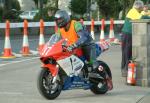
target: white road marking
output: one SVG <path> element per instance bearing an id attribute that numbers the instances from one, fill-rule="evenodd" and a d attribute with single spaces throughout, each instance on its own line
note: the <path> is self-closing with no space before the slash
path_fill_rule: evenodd
<path id="1" fill-rule="evenodd" d="M 22 54 L 18 54 L 13 52 L 13 56 L 14 55 L 17 57 L 22 57 Z"/>
<path id="2" fill-rule="evenodd" d="M 0 95 L 23 95 L 23 93 L 21 92 L 0 92 Z"/>
<path id="3" fill-rule="evenodd" d="M 0 67 L 7 65 L 9 65 L 19 63 L 32 60 L 39 58 L 40 57 L 33 57 L 35 58 L 31 58 L 23 60 L 17 61 L 13 61 L 8 63 L 2 64 L 0 64 Z M 1 68 L 0 68 L 1 71 L 3 69 Z"/>
<path id="4" fill-rule="evenodd" d="M 34 55 L 38 55 L 40 53 L 38 51 L 30 50 L 30 52 Z"/>

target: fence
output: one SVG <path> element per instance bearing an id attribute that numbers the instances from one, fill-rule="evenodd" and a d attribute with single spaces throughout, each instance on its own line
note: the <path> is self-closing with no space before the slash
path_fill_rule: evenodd
<path id="1" fill-rule="evenodd" d="M 21 23 L 10 23 L 10 28 L 19 28 L 24 27 L 23 24 L 23 22 L 19 22 Z M 29 22 L 28 25 L 28 27 L 39 27 L 40 26 L 40 22 Z M 55 22 L 44 22 L 44 26 L 55 26 Z M 114 24 L 123 24 L 124 22 L 124 20 L 114 20 Z M 91 21 L 83 21 L 83 24 L 86 25 L 91 25 Z M 100 21 L 94 21 L 94 25 L 100 25 L 103 23 Z M 6 23 L 0 23 L 0 28 L 5 28 L 6 27 Z M 105 21 L 106 26 L 107 25 L 110 24 L 110 23 L 109 19 L 108 21 Z"/>
<path id="2" fill-rule="evenodd" d="M 0 23 L 0 29 L 4 31 L 0 33 L 0 35 L 1 35 L 5 34 L 4 51 L 2 58 L 9 58 L 14 57 L 12 51 L 10 42 L 9 37 L 11 33 L 10 30 L 15 29 L 24 28 L 21 30 L 23 31 L 19 33 L 23 35 L 20 36 L 23 37 L 23 45 L 21 51 L 23 52 L 21 52 L 24 57 L 24 55 L 28 55 L 30 54 L 28 39 L 28 33 L 30 34 L 32 32 L 34 33 L 37 35 L 39 35 L 39 44 L 37 48 L 42 47 L 43 44 L 44 46 L 44 35 L 41 35 L 41 31 L 40 33 L 41 30 L 45 31 L 44 32 L 43 34 L 46 34 L 45 30 L 42 30 L 45 29 L 44 28 L 48 27 L 52 27 L 53 28 L 49 30 L 53 30 L 55 32 L 54 26 L 55 28 L 56 26 L 55 22 L 43 22 L 42 20 L 42 27 L 43 29 L 42 29 L 41 29 L 40 25 L 41 27 L 41 22 L 28 22 L 25 20 L 24 22 L 16 23 L 9 23 L 8 21 L 5 23 Z M 83 24 L 90 27 L 92 37 L 94 38 L 92 39 L 95 39 L 95 35 L 94 32 L 95 32 L 94 30 L 95 26 L 99 27 L 103 25 L 103 29 L 105 25 L 109 26 L 110 28 L 109 39 L 112 41 L 114 41 L 115 37 L 114 36 L 114 30 L 113 32 L 114 27 L 112 26 L 119 24 L 119 25 L 124 23 L 124 21 L 122 20 L 114 20 L 112 19 L 104 22 L 104 18 L 103 21 L 93 21 L 95 20 L 87 21 L 82 21 Z M 33 30 L 30 30 L 30 32 L 29 32 L 29 28 L 33 28 L 35 29 L 35 30 Z M 36 30 L 39 30 L 37 31 L 39 32 L 35 33 L 35 31 Z M 103 37 L 102 35 L 103 38 L 98 38 L 100 39 L 104 39 L 104 35 Z M 103 34 L 99 33 L 97 34 L 101 35 Z M 7 30 L 7 34 L 6 32 Z M 12 36 L 14 36 L 13 34 Z M 1 36 L 0 38 L 1 40 Z"/>
<path id="3" fill-rule="evenodd" d="M 18 22 L 20 23 L 10 23 L 10 29 L 11 35 L 14 34 L 22 34 L 23 26 L 24 28 L 23 22 Z M 28 27 L 29 35 L 31 35 L 38 34 L 39 32 L 39 30 L 40 22 L 30 22 L 28 23 Z M 44 22 L 44 33 L 46 34 L 50 34 L 54 33 L 54 29 L 53 27 L 55 26 L 55 22 Z M 4 28 L 6 27 L 6 23 L 0 23 L 0 36 L 4 36 L 2 35 L 5 34 Z M 99 32 L 100 31 L 99 27 L 102 23 L 102 21 L 94 21 L 95 30 L 94 28 L 94 30 Z M 124 20 L 114 20 L 114 24 L 117 25 L 123 24 L 124 22 Z M 91 21 L 83 21 L 84 25 L 89 26 L 91 25 Z M 105 20 L 105 25 L 107 25 L 107 27 L 110 23 L 110 22 L 108 19 L 106 22 Z M 106 31 L 108 31 L 107 29 Z"/>

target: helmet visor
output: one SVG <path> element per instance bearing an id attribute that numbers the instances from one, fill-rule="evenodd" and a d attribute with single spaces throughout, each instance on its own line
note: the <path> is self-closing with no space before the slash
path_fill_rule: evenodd
<path id="1" fill-rule="evenodd" d="M 65 26 L 64 19 L 60 18 L 55 18 L 55 19 L 57 26 L 61 28 Z"/>

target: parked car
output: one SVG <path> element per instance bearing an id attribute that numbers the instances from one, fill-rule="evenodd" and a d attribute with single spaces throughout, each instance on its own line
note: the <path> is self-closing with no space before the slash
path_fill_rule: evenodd
<path id="1" fill-rule="evenodd" d="M 40 11 L 38 10 L 33 10 L 31 11 L 25 11 L 23 12 L 18 16 L 22 19 L 33 20 L 35 15 Z"/>

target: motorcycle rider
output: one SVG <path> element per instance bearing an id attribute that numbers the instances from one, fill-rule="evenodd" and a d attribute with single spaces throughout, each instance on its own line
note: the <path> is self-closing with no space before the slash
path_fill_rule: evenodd
<path id="1" fill-rule="evenodd" d="M 98 67 L 99 65 L 96 59 L 97 58 L 96 53 L 96 47 L 90 34 L 84 27 L 80 22 L 73 20 L 71 20 L 69 15 L 68 14 L 65 10 L 58 10 L 55 14 L 55 21 L 57 25 L 59 28 L 57 34 L 58 35 L 59 35 L 63 38 L 68 40 L 69 46 L 67 48 L 68 51 L 71 51 L 75 49 L 76 48 L 80 48 L 78 47 L 82 48 L 83 53 L 86 58 L 87 61 L 88 59 L 88 62 L 92 65 L 93 69 L 99 68 Z M 108 88 L 111 90 L 113 87 L 111 79 L 108 78 L 107 80 Z"/>

